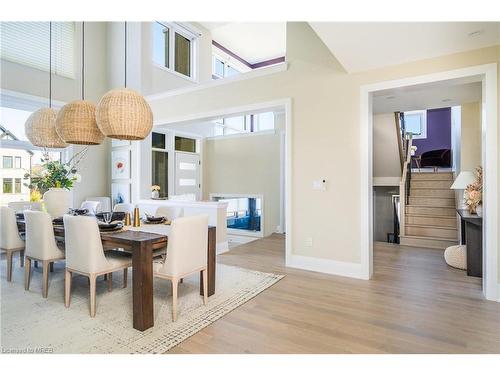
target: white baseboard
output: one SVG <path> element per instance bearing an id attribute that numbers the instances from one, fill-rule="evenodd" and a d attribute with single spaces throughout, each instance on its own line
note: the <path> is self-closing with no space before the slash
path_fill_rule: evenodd
<path id="1" fill-rule="evenodd" d="M 226 242 L 220 242 L 216 244 L 216 254 L 218 255 L 226 252 L 229 251 L 228 241 L 224 241 Z"/>
<path id="2" fill-rule="evenodd" d="M 368 278 L 366 272 L 361 263 L 355 263 L 338 261 L 304 256 L 296 255 L 289 255 L 286 260 L 286 266 L 288 267 L 301 269 L 329 274 L 354 278 L 367 280 Z"/>

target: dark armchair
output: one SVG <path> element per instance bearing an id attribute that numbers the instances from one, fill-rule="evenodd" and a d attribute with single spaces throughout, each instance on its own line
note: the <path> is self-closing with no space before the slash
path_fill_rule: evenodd
<path id="1" fill-rule="evenodd" d="M 422 153 L 421 158 L 421 168 L 427 167 L 439 168 L 437 167 L 445 168 L 451 168 L 451 149 L 439 149 L 437 150 L 433 150 Z"/>

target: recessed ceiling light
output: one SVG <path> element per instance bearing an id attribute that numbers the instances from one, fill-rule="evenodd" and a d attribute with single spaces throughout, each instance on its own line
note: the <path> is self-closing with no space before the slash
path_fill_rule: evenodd
<path id="1" fill-rule="evenodd" d="M 390 100 L 391 99 L 395 99 L 395 96 L 391 95 L 392 96 L 387 96 L 386 99 Z"/>
<path id="2" fill-rule="evenodd" d="M 446 98 L 447 99 L 443 99 L 442 102 L 448 102 L 452 101 L 452 99 Z"/>
<path id="3" fill-rule="evenodd" d="M 483 30 L 476 30 L 474 31 L 469 33 L 468 36 L 471 37 L 476 37 L 482 34 L 483 32 Z"/>

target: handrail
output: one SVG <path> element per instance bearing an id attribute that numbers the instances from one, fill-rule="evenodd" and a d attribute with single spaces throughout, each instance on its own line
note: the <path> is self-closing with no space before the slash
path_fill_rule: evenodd
<path id="1" fill-rule="evenodd" d="M 404 137 L 401 127 L 401 121 L 400 123 L 401 116 L 400 112 L 394 112 L 396 129 L 398 143 L 398 147 L 400 159 L 401 172 L 403 170 L 405 158 L 403 145 L 402 141 Z"/>
<path id="2" fill-rule="evenodd" d="M 407 201 L 409 200 L 410 187 L 411 175 L 411 166 L 412 158 L 411 160 L 412 139 L 411 134 L 405 139 L 406 147 L 405 146 L 406 153 L 406 157 L 404 162 L 402 175 L 400 183 L 400 236 L 405 236 L 405 217 Z"/>

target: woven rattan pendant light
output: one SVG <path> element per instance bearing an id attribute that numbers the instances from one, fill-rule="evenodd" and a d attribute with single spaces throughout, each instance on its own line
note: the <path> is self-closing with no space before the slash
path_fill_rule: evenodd
<path id="1" fill-rule="evenodd" d="M 125 21 L 125 88 L 112 90 L 105 94 L 101 99 L 96 110 L 96 116 L 97 124 L 102 133 L 108 137 L 123 140 L 141 140 L 147 137 L 151 131 L 153 124 L 153 116 L 150 106 L 140 94 L 132 90 L 126 88 L 127 84 L 127 24 Z"/>
<path id="2" fill-rule="evenodd" d="M 85 23 L 82 21 L 82 70 L 81 74 L 82 84 L 82 99 L 71 102 L 62 107 L 57 115 L 56 122 L 56 130 L 61 139 L 70 144 L 89 145 L 98 145 L 103 141 L 104 136 L 97 125 L 95 114 L 96 107 L 93 103 L 84 100 L 85 88 Z"/>
<path id="3" fill-rule="evenodd" d="M 49 108 L 42 108 L 36 111 L 29 116 L 25 123 L 25 133 L 29 141 L 35 146 L 46 148 L 64 148 L 68 146 L 59 136 L 56 131 L 56 118 L 57 112 L 52 107 L 52 24 L 50 21 L 49 26 L 49 96 Z"/>

